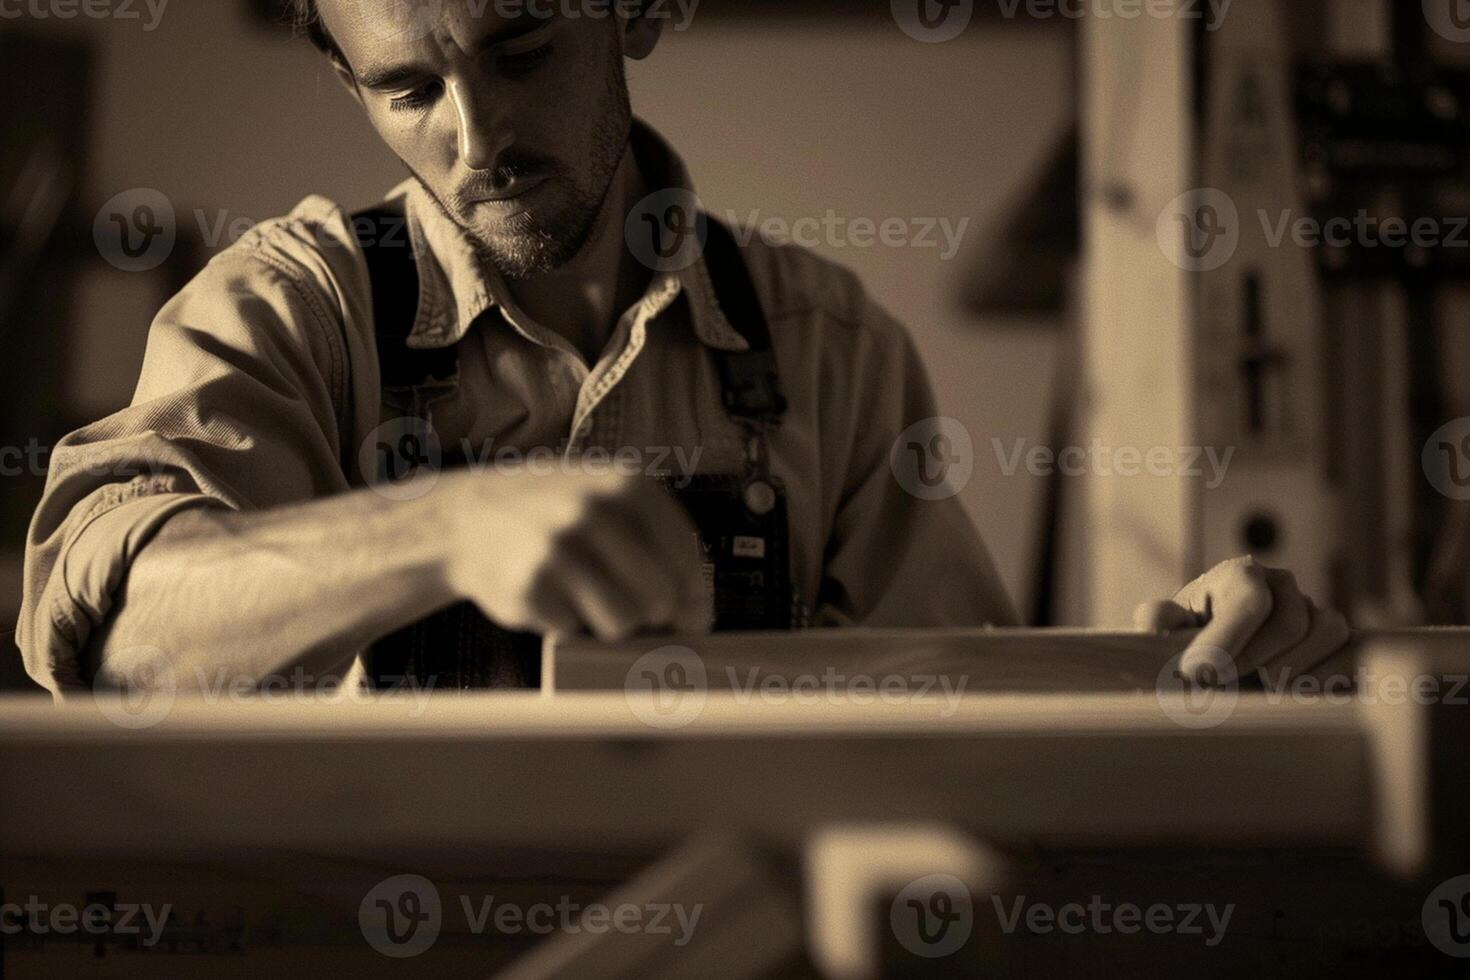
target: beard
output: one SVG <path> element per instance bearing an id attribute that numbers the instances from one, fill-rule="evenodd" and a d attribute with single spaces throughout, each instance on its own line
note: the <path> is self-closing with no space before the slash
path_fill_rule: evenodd
<path id="1" fill-rule="evenodd" d="M 448 218 L 465 231 L 484 260 L 495 267 L 504 279 L 513 282 L 552 272 L 574 259 L 586 244 L 606 204 L 615 175 L 626 151 L 632 120 L 631 105 L 620 44 L 616 45 L 600 103 L 594 111 L 595 124 L 585 172 L 579 173 L 560 161 L 532 151 L 510 148 L 496 162 L 495 169 L 476 172 L 445 201 L 415 172 L 415 178 Z M 546 187 L 554 188 L 557 199 L 543 207 L 504 218 L 476 219 L 476 202 L 507 186 L 515 178 L 546 178 Z"/>

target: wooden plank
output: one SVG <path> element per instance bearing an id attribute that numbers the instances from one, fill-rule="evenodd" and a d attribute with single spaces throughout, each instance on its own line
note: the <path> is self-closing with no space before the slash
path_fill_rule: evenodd
<path id="1" fill-rule="evenodd" d="M 698 908 L 700 925 L 683 945 L 673 945 L 666 936 L 647 932 L 594 934 L 586 930 L 563 933 L 543 943 L 500 974 L 497 980 L 577 980 L 593 976 L 610 980 L 667 980 L 695 976 L 709 980 L 759 980 L 798 957 L 802 947 L 802 923 L 797 881 L 761 850 L 760 843 L 726 832 L 699 833 L 604 900 L 607 906 Z"/>
<path id="2" fill-rule="evenodd" d="M 390 860 L 398 847 L 434 853 L 493 846 L 652 854 L 705 827 L 732 827 L 787 844 L 836 821 L 943 819 L 985 840 L 1115 845 L 1174 843 L 1332 843 L 1364 846 L 1392 814 L 1404 853 L 1423 852 L 1425 791 L 1386 778 L 1391 769 L 1444 752 L 1400 734 L 1432 731 L 1414 722 L 1415 706 L 1379 703 L 1372 712 L 1350 698 L 1297 698 L 1239 693 L 1202 725 L 1157 691 L 922 694 L 911 688 L 888 700 L 839 687 L 831 698 L 747 697 L 738 692 L 697 689 L 674 716 L 650 713 L 649 698 L 622 689 L 607 693 L 519 693 L 238 701 L 174 698 L 150 726 L 120 727 L 115 705 L 87 700 L 57 706 L 37 698 L 0 698 L 0 839 L 11 854 L 188 854 L 200 849 L 283 849 Z M 1027 636 L 1003 631 L 921 637 L 901 632 L 836 631 L 766 639 L 766 656 L 780 645 L 808 671 L 825 657 L 836 665 L 895 663 L 881 647 L 894 643 L 902 663 L 943 667 L 968 647 L 984 657 L 1033 655 L 1039 676 L 1057 677 L 1048 660 L 1074 665 L 1079 654 L 1127 661 L 1113 672 L 1145 678 L 1183 639 L 1055 631 Z M 1383 672 L 1445 675 L 1470 673 L 1470 630 L 1361 633 L 1347 658 Z"/>
<path id="3" fill-rule="evenodd" d="M 900 704 L 741 704 L 729 695 L 709 694 L 681 728 L 659 728 L 626 695 L 486 695 L 429 699 L 417 716 L 407 703 L 239 705 L 179 701 L 165 720 L 148 729 L 123 730 L 88 704 L 61 708 L 0 701 L 0 838 L 10 853 L 174 854 L 202 847 L 291 848 L 324 855 L 366 853 L 385 860 L 399 847 L 449 851 L 472 846 L 519 846 L 655 853 L 702 827 L 733 827 L 786 845 L 831 822 L 942 819 L 983 839 L 1085 843 L 1366 843 L 1371 779 L 1356 713 L 1350 705 L 1275 705 L 1244 697 L 1218 725 L 1189 729 L 1150 695 L 992 695 Z"/>
<path id="4" fill-rule="evenodd" d="M 638 674 L 657 653 L 662 661 L 685 660 L 685 680 L 707 691 L 737 691 L 750 700 L 775 679 L 780 690 L 815 677 L 822 689 L 852 685 L 859 678 L 876 684 L 892 678 L 915 690 L 925 681 L 931 694 L 1021 693 L 1152 692 L 1167 684 L 1173 661 L 1196 635 L 1192 630 L 1168 634 L 1080 629 L 1022 630 L 984 628 L 951 630 L 815 630 L 790 633 L 731 633 L 691 637 L 646 638 L 608 645 L 583 637 L 551 639 L 546 646 L 542 677 L 555 692 L 632 690 L 638 687 Z M 1378 647 L 1411 648 L 1437 669 L 1470 669 L 1463 654 L 1470 649 L 1470 630 L 1459 628 L 1356 631 L 1348 645 L 1311 673 L 1315 679 L 1352 679 L 1364 652 Z"/>
<path id="5" fill-rule="evenodd" d="M 865 679 L 876 684 L 892 678 L 914 686 L 927 677 L 937 681 L 930 689 L 937 697 L 947 691 L 966 693 L 1156 691 L 1159 677 L 1194 635 L 1082 630 L 1020 630 L 983 628 L 951 630 L 816 630 L 793 633 L 716 634 L 697 637 L 646 638 L 619 644 L 603 644 L 582 637 L 548 641 L 542 676 L 554 691 L 616 691 L 638 682 L 637 672 L 650 656 L 662 650 L 687 661 L 689 670 L 706 690 L 756 691 L 774 679 L 787 687 L 813 677 L 825 688 Z"/>

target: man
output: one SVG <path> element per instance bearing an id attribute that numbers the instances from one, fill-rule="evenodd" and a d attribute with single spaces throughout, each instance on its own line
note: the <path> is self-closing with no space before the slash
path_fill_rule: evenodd
<path id="1" fill-rule="evenodd" d="M 752 243 L 735 250 L 710 222 L 705 253 L 669 268 L 634 247 L 640 207 L 692 191 L 678 157 L 631 114 L 623 60 L 651 55 L 663 22 L 615 5 L 616 17 L 570 17 L 450 0 L 378 0 L 300 0 L 298 14 L 374 127 L 412 174 L 366 228 L 318 197 L 254 231 L 216 259 L 158 314 L 132 406 L 63 440 L 29 536 L 21 646 L 30 673 L 53 691 L 156 684 L 164 674 L 186 688 L 224 671 L 260 680 L 299 670 L 312 677 L 387 678 L 393 665 L 430 681 L 442 670 L 466 686 L 535 684 L 523 640 L 549 632 L 587 632 L 604 639 L 717 624 L 1014 625 L 1016 617 L 984 548 L 956 500 L 925 500 L 901 488 L 888 461 L 897 434 L 937 413 L 908 336 L 845 272 L 798 249 Z M 1244 560 L 1225 564 L 1143 614 L 1147 627 L 1204 626 L 1183 667 L 1203 677 L 1266 664 L 1306 670 L 1345 642 L 1346 624 L 1302 597 L 1290 575 Z M 523 462 L 447 469 L 384 485 L 398 445 L 427 460 L 429 443 L 485 460 L 508 448 Z M 690 474 L 651 461 L 638 476 L 582 461 L 633 449 L 633 459 L 696 460 L 699 474 L 732 478 L 703 496 L 669 493 L 646 474 L 660 471 L 676 489 Z M 382 213 L 406 223 L 396 259 L 389 249 Z M 553 446 L 561 465 L 532 465 Z"/>

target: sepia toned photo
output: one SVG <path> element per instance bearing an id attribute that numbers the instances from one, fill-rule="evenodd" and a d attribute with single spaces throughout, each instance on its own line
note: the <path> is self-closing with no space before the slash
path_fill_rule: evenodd
<path id="1" fill-rule="evenodd" d="M 1470 4 L 1463 0 L 0 0 L 0 652 L 0 978 L 464 977 L 542 980 L 1461 976 L 1470 963 L 1470 331 Z"/>

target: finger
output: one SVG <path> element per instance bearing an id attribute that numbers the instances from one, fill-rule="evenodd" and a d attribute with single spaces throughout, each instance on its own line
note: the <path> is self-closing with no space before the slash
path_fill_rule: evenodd
<path id="1" fill-rule="evenodd" d="M 654 552 L 668 562 L 671 572 L 681 584 L 681 595 L 702 590 L 702 557 L 699 534 L 685 507 L 664 488 L 645 480 L 637 501 L 636 516 L 640 527 L 653 543 Z"/>
<path id="2" fill-rule="evenodd" d="M 551 577 L 576 608 L 580 622 L 602 642 L 617 642 L 632 636 L 640 624 L 641 614 L 638 600 L 630 593 L 625 584 L 607 570 L 598 554 L 577 539 L 558 549 L 550 567 Z"/>
<path id="3" fill-rule="evenodd" d="M 680 607 L 684 583 L 679 580 L 667 557 L 651 549 L 651 543 L 629 511 L 611 504 L 581 535 L 583 545 L 596 555 L 601 565 L 619 584 L 636 606 L 639 624 L 654 627 L 669 626 Z"/>
<path id="4" fill-rule="evenodd" d="M 548 577 L 534 585 L 528 607 L 529 620 L 528 631 L 548 635 L 557 633 L 570 635 L 583 632 L 584 623 L 575 603 L 569 598 L 558 583 Z"/>
<path id="5" fill-rule="evenodd" d="M 1246 649 L 1251 639 L 1271 615 L 1273 601 L 1272 592 L 1262 567 L 1249 558 L 1221 566 L 1211 574 L 1212 586 L 1208 596 L 1208 620 L 1181 657 L 1179 671 L 1184 678 L 1205 686 L 1233 683 L 1239 676 L 1238 658 Z"/>
<path id="6" fill-rule="evenodd" d="M 1166 600 L 1141 603 L 1135 610 L 1133 618 L 1137 629 L 1155 632 L 1167 632 L 1183 629 L 1195 628 L 1201 625 L 1201 615 L 1175 602 Z"/>
<path id="7" fill-rule="evenodd" d="M 1281 653 L 1261 668 L 1273 674 L 1268 679 L 1273 686 L 1290 683 L 1299 676 L 1312 672 L 1345 646 L 1350 636 L 1350 629 L 1345 618 L 1336 609 L 1321 609 L 1308 597 L 1305 601 L 1309 624 L 1306 636 L 1293 647 Z"/>
<path id="8" fill-rule="evenodd" d="M 1248 641 L 1245 648 L 1235 657 L 1241 675 L 1256 671 L 1305 641 L 1313 624 L 1307 598 L 1300 590 L 1294 575 L 1288 570 L 1261 567 L 1271 594 L 1271 611 L 1266 620 Z"/>

